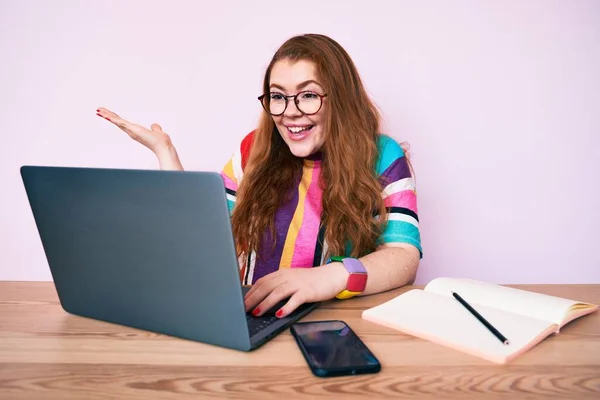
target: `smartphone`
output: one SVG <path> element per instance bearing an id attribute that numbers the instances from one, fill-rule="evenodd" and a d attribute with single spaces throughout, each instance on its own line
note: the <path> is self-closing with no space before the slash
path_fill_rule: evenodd
<path id="1" fill-rule="evenodd" d="M 362 341 L 344 321 L 336 320 L 329 321 L 321 321 L 301 322 L 293 324 L 290 329 L 292 334 L 296 341 L 313 374 L 319 377 L 324 377 L 376 373 L 382 369 L 378 360 Z"/>

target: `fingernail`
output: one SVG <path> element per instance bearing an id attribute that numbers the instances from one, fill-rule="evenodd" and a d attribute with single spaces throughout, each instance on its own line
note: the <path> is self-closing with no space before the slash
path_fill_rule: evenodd
<path id="1" fill-rule="evenodd" d="M 109 121 L 111 120 L 107 117 L 103 117 L 107 120 Z"/>
<path id="2" fill-rule="evenodd" d="M 260 312 L 260 309 L 259 308 L 255 308 L 252 313 L 253 316 L 257 316 Z"/>
<path id="3" fill-rule="evenodd" d="M 282 311 L 281 309 L 277 311 L 275 315 L 277 316 L 275 317 L 282 317 L 283 315 L 283 309 Z"/>

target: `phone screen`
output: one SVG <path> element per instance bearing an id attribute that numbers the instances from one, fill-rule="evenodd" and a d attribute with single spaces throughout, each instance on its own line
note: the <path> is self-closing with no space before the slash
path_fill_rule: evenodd
<path id="1" fill-rule="evenodd" d="M 291 331 L 313 373 L 318 376 L 330 376 L 349 375 L 379 372 L 381 368 L 378 360 L 375 356 L 344 321 L 316 321 L 314 322 L 302 322 L 292 325 Z"/>

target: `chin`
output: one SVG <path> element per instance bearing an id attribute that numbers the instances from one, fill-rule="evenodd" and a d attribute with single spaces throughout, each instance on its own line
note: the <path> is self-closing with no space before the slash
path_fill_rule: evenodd
<path id="1" fill-rule="evenodd" d="M 290 151 L 294 156 L 300 158 L 304 158 L 318 152 L 320 148 L 318 141 L 313 140 L 299 141 L 294 141 L 284 138 L 288 140 L 284 140 Z"/>
<path id="2" fill-rule="evenodd" d="M 291 144 L 287 143 L 291 153 L 295 156 L 300 158 L 304 158 L 309 156 L 317 152 L 318 151 L 312 144 L 308 145 L 303 145 L 295 143 Z"/>

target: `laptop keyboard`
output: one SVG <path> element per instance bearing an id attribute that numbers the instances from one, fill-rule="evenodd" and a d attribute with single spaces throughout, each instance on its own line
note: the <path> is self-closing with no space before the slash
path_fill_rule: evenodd
<path id="1" fill-rule="evenodd" d="M 286 304 L 289 299 L 289 297 L 280 301 L 274 305 L 260 317 L 254 317 L 250 312 L 246 313 L 246 317 L 249 330 L 250 337 L 256 334 L 280 319 L 275 316 L 275 312 Z M 242 288 L 244 296 L 250 288 L 246 286 Z"/>
<path id="2" fill-rule="evenodd" d="M 250 336 L 252 336 L 264 329 L 279 319 L 273 315 L 266 315 L 259 317 L 255 317 L 248 313 L 246 315 L 249 331 Z"/>

